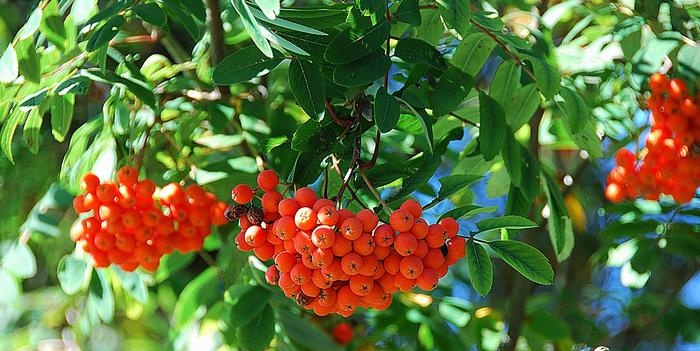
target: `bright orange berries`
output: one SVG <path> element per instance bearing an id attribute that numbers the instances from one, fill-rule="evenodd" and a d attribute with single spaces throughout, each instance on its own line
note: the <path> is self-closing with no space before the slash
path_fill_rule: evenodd
<path id="1" fill-rule="evenodd" d="M 651 128 L 646 140 L 645 148 L 636 155 L 627 149 L 621 149 L 616 153 L 615 160 L 617 165 L 607 177 L 605 195 L 611 202 L 618 202 L 640 196 L 649 200 L 658 200 L 661 194 L 671 195 L 678 204 L 690 202 L 695 195 L 696 190 L 700 185 L 700 121 L 697 117 L 700 107 L 700 96 L 689 96 L 687 84 L 679 78 L 670 79 L 662 74 L 654 73 L 649 80 L 651 95 L 647 100 L 647 105 L 652 113 L 650 118 Z"/>
<path id="2" fill-rule="evenodd" d="M 334 201 L 319 197 L 313 189 L 306 187 L 298 189 L 293 197 L 285 198 L 277 192 L 279 177 L 269 169 L 258 176 L 258 189 L 265 191 L 261 198 L 262 209 L 242 204 L 229 207 L 226 212 L 229 220 L 238 219 L 242 230 L 235 238 L 236 246 L 243 251 L 252 251 L 261 260 L 274 259 L 275 264 L 267 270 L 266 279 L 270 284 L 279 286 L 286 296 L 292 298 L 300 305 L 322 316 L 334 313 L 349 317 L 358 307 L 385 309 L 391 304 L 391 294 L 397 291 L 409 291 L 416 286 L 426 290 L 435 289 L 439 278 L 447 274 L 447 267 L 465 256 L 465 240 L 457 235 L 459 224 L 452 218 L 443 219 L 439 224 L 429 225 L 422 217 L 422 207 L 417 201 L 409 199 L 390 215 L 389 223 L 382 223 L 377 215 L 367 208 L 355 214 L 346 209 L 336 209 Z M 248 185 L 237 185 L 232 192 L 233 201 L 247 203 L 257 194 Z"/>
<path id="3" fill-rule="evenodd" d="M 73 202 L 74 210 L 83 217 L 71 229 L 71 238 L 82 245 L 83 250 L 91 255 L 96 267 L 106 267 L 113 263 L 126 271 L 132 271 L 140 266 L 149 271 L 157 270 L 161 256 L 176 250 L 184 253 L 199 250 L 204 240 L 211 233 L 211 225 L 221 225 L 225 223 L 224 212 L 227 206 L 197 185 L 189 185 L 185 191 L 179 184 L 173 183 L 163 187 L 158 195 L 160 202 L 154 201 L 155 183 L 148 179 L 138 180 L 138 170 L 125 165 L 116 172 L 117 183 L 110 181 L 101 182 L 98 177 L 91 173 L 84 174 L 81 181 L 81 188 L 87 193 L 76 196 Z"/>

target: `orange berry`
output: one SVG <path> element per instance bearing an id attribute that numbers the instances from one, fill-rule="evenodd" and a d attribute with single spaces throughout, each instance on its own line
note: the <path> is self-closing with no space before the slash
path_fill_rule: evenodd
<path id="1" fill-rule="evenodd" d="M 285 216 L 280 218 L 274 223 L 273 227 L 273 231 L 276 236 L 283 240 L 288 240 L 292 238 L 296 233 L 297 229 L 294 218 L 290 216 Z"/>
<path id="2" fill-rule="evenodd" d="M 277 285 L 280 277 L 280 273 L 276 266 L 270 266 L 265 273 L 265 277 L 268 284 L 273 285 Z"/>
<path id="3" fill-rule="evenodd" d="M 296 255 L 288 251 L 284 251 L 280 253 L 275 257 L 275 263 L 281 272 L 290 272 L 293 267 L 297 262 Z"/>
<path id="4" fill-rule="evenodd" d="M 295 235 L 293 239 L 295 251 L 302 255 L 310 255 L 316 248 L 311 239 L 309 235 L 303 232 L 299 231 Z"/>
<path id="5" fill-rule="evenodd" d="M 651 89 L 653 93 L 661 93 L 665 92 L 668 88 L 669 84 L 668 79 L 666 76 L 657 72 L 652 74 L 649 80 L 649 84 Z"/>
<path id="6" fill-rule="evenodd" d="M 415 218 L 414 224 L 411 228 L 410 232 L 414 234 L 417 239 L 422 239 L 426 237 L 428 233 L 429 229 L 429 226 L 426 220 L 422 218 L 418 217 L 419 218 Z"/>
<path id="7" fill-rule="evenodd" d="M 314 269 L 312 275 L 312 282 L 318 287 L 322 289 L 326 289 L 330 288 L 333 284 L 333 282 L 327 279 L 325 275 L 323 274 L 323 270 L 321 269 Z M 335 261 L 333 260 L 332 259 L 331 263 Z"/>
<path id="8" fill-rule="evenodd" d="M 321 288 L 315 285 L 312 281 L 301 286 L 301 291 L 307 296 L 312 297 L 316 297 L 320 294 Z"/>
<path id="9" fill-rule="evenodd" d="M 608 184 L 605 191 L 605 195 L 608 200 L 615 203 L 623 201 L 625 198 L 625 189 L 620 185 L 616 183 L 611 183 L 609 184 Z"/>
<path id="10" fill-rule="evenodd" d="M 269 260 L 273 258 L 275 251 L 275 246 L 269 242 L 265 241 L 260 246 L 252 248 L 256 257 L 263 261 Z M 195 251 L 202 247 L 200 243 L 192 252 Z"/>
<path id="11" fill-rule="evenodd" d="M 304 187 L 297 190 L 294 196 L 295 201 L 296 200 L 300 207 L 307 207 L 312 208 L 318 197 L 315 192 L 310 187 Z"/>
<path id="12" fill-rule="evenodd" d="M 359 273 L 359 274 L 372 277 L 376 272 L 379 266 L 379 262 L 378 260 L 375 256 L 371 255 L 367 255 L 362 257 L 362 268 Z"/>
<path id="13" fill-rule="evenodd" d="M 139 173 L 135 168 L 128 166 L 124 166 L 117 171 L 116 176 L 118 182 L 123 185 L 131 186 L 137 182 Z"/>
<path id="14" fill-rule="evenodd" d="M 172 204 L 180 204 L 185 202 L 186 200 L 184 192 L 182 188 L 179 184 L 175 183 L 170 183 L 163 187 L 159 192 L 159 196 L 162 202 L 169 205 Z"/>
<path id="15" fill-rule="evenodd" d="M 429 226 L 429 230 L 428 234 L 425 239 L 430 249 L 431 248 L 438 248 L 444 245 L 446 240 L 447 236 L 446 230 L 444 226 L 440 224 L 433 224 Z"/>
<path id="16" fill-rule="evenodd" d="M 351 277 L 349 283 L 350 288 L 353 293 L 359 296 L 365 296 L 370 293 L 374 286 L 374 280 L 370 277 L 358 274 Z"/>
<path id="17" fill-rule="evenodd" d="M 401 258 L 400 266 L 400 270 L 401 274 L 407 278 L 411 279 L 415 279 L 419 277 L 423 272 L 424 267 L 422 261 L 418 258 L 414 256 L 409 256 Z"/>
<path id="18" fill-rule="evenodd" d="M 375 229 L 374 233 L 375 239 L 377 246 L 382 247 L 389 247 L 394 242 L 395 238 L 395 231 L 390 225 L 386 224 L 381 224 Z"/>
<path id="19" fill-rule="evenodd" d="M 443 264 L 444 260 L 444 256 L 439 248 L 430 248 L 426 254 L 422 259 L 425 267 L 433 269 L 437 269 Z"/>
<path id="20" fill-rule="evenodd" d="M 686 84 L 682 79 L 678 78 L 674 78 L 670 80 L 668 87 L 668 93 L 670 97 L 674 99 L 679 100 L 686 97 L 688 93 L 688 88 Z"/>
<path id="21" fill-rule="evenodd" d="M 445 231 L 447 235 L 447 238 L 454 238 L 457 234 L 459 230 L 459 225 L 458 223 L 455 219 L 448 217 L 443 219 L 438 223 L 441 225 L 445 228 Z"/>
<path id="22" fill-rule="evenodd" d="M 299 285 L 303 285 L 311 281 L 312 274 L 312 270 L 307 267 L 301 263 L 296 263 L 290 272 L 290 275 L 295 284 Z"/>
<path id="23" fill-rule="evenodd" d="M 429 249 L 430 249 L 425 240 L 421 239 L 417 241 L 417 245 L 416 249 L 413 254 L 413 256 L 415 256 L 421 259 L 426 255 Z"/>
<path id="24" fill-rule="evenodd" d="M 422 213 L 422 207 L 419 202 L 413 199 L 409 198 L 400 206 L 400 209 L 404 210 L 410 213 L 415 218 L 421 217 Z"/>
<path id="25" fill-rule="evenodd" d="M 354 218 L 346 218 L 342 223 L 340 227 L 340 231 L 342 235 L 346 238 L 350 240 L 354 240 L 358 238 L 362 233 L 363 225 L 358 219 Z"/>
<path id="26" fill-rule="evenodd" d="M 334 239 L 334 243 L 332 244 L 331 249 L 335 256 L 341 257 L 347 254 L 352 251 L 352 243 L 353 242 L 341 235 L 335 235 Z"/>
<path id="27" fill-rule="evenodd" d="M 362 233 L 357 239 L 352 242 L 353 248 L 354 251 L 362 256 L 366 256 L 372 254 L 376 245 L 375 241 L 371 234 L 367 233 Z"/>
<path id="28" fill-rule="evenodd" d="M 264 229 L 257 225 L 253 225 L 248 228 L 245 232 L 245 240 L 250 246 L 254 248 L 262 245 L 266 242 L 266 238 L 267 234 Z"/>
<path id="29" fill-rule="evenodd" d="M 257 177 L 257 182 L 260 188 L 265 191 L 273 191 L 278 186 L 279 182 L 279 178 L 275 171 L 271 170 L 263 170 Z"/>
<path id="30" fill-rule="evenodd" d="M 335 203 L 332 201 L 328 199 L 324 198 L 319 198 L 321 199 L 316 200 L 311 208 L 318 212 L 321 208 L 328 206 L 335 207 Z"/>
<path id="31" fill-rule="evenodd" d="M 109 251 L 113 249 L 115 244 L 115 237 L 108 233 L 100 231 L 95 234 L 93 241 L 95 246 L 100 250 L 105 251 Z"/>
<path id="32" fill-rule="evenodd" d="M 397 274 L 394 278 L 394 283 L 396 287 L 399 290 L 403 292 L 407 292 L 411 290 L 415 285 L 415 279 L 412 279 L 408 278 L 401 274 Z"/>
<path id="33" fill-rule="evenodd" d="M 325 279 L 329 281 L 336 281 L 340 279 L 345 274 L 342 270 L 341 260 L 336 258 L 326 267 L 321 269 L 321 271 Z"/>
<path id="34" fill-rule="evenodd" d="M 368 209 L 362 209 L 356 214 L 356 218 L 362 223 L 363 231 L 370 232 L 374 230 L 377 225 L 379 221 L 378 217 L 375 213 Z"/>
<path id="35" fill-rule="evenodd" d="M 122 251 L 126 252 L 130 252 L 134 250 L 136 246 L 136 241 L 132 235 L 128 234 L 116 234 L 114 243 L 115 247 Z"/>
<path id="36" fill-rule="evenodd" d="M 362 268 L 362 258 L 359 254 L 355 253 L 350 253 L 342 257 L 341 262 L 341 267 L 343 272 L 349 275 L 355 275 L 359 274 L 359 273 Z"/>
<path id="37" fill-rule="evenodd" d="M 392 250 L 388 247 L 384 247 L 376 245 L 374 249 L 373 254 L 377 259 L 381 260 L 385 258 L 389 255 Z M 376 242 L 376 237 L 375 240 Z"/>
<path id="38" fill-rule="evenodd" d="M 232 189 L 231 194 L 231 199 L 237 203 L 241 204 L 245 204 L 249 203 L 252 199 L 254 194 L 252 188 L 245 184 L 240 184 Z"/>
<path id="39" fill-rule="evenodd" d="M 106 202 L 110 203 L 115 201 L 116 196 L 118 192 L 118 188 L 114 184 L 110 183 L 105 183 L 98 185 L 95 191 L 95 195 L 100 201 L 104 203 Z"/>
<path id="40" fill-rule="evenodd" d="M 319 222 L 324 225 L 333 226 L 337 224 L 339 219 L 339 215 L 338 212 L 333 205 L 328 205 L 330 206 L 325 206 L 321 207 L 318 211 L 317 217 Z M 320 199 L 317 203 L 321 201 Z"/>
<path id="41" fill-rule="evenodd" d="M 83 175 L 80 182 L 80 188 L 84 191 L 88 192 L 93 193 L 95 192 L 100 182 L 99 178 L 93 173 L 90 172 Z"/>
<path id="42" fill-rule="evenodd" d="M 296 213 L 299 208 L 299 207 L 296 201 L 292 198 L 288 198 L 281 200 L 278 205 L 278 211 L 281 216 L 289 216 L 293 217 Z"/>
<path id="43" fill-rule="evenodd" d="M 318 304 L 324 307 L 329 307 L 335 305 L 337 297 L 337 295 L 336 290 L 327 288 L 320 291 L 319 295 L 317 297 Z"/>
<path id="44" fill-rule="evenodd" d="M 415 220 L 412 214 L 404 210 L 400 209 L 390 214 L 390 225 L 397 231 L 402 232 L 406 232 L 410 230 Z"/>
<path id="45" fill-rule="evenodd" d="M 283 197 L 279 192 L 275 191 L 266 191 L 261 198 L 261 202 L 262 208 L 265 212 L 278 212 L 278 204 L 282 201 Z"/>
<path id="46" fill-rule="evenodd" d="M 361 297 L 357 295 L 352 291 L 348 285 L 345 285 L 337 291 L 336 303 L 338 307 L 341 311 L 354 311 L 357 307 L 361 300 Z"/>
<path id="47" fill-rule="evenodd" d="M 387 272 L 394 275 L 398 273 L 400 269 L 400 263 L 403 257 L 395 253 L 393 253 L 386 257 L 383 262 L 383 266 L 386 271 Z"/>
<path id="48" fill-rule="evenodd" d="M 417 247 L 417 241 L 414 235 L 411 233 L 402 232 L 395 238 L 394 245 L 396 252 L 403 256 L 408 256 L 414 253 Z"/>
<path id="49" fill-rule="evenodd" d="M 396 275 L 395 274 L 385 273 L 379 280 L 378 282 L 379 284 L 385 292 L 390 294 L 395 292 L 398 290 L 395 283 L 395 279 Z"/>
<path id="50" fill-rule="evenodd" d="M 314 244 L 319 248 L 326 249 L 331 247 L 335 241 L 335 234 L 332 228 L 328 226 L 322 225 L 315 228 L 312 233 L 311 238 Z"/>
<path id="51" fill-rule="evenodd" d="M 317 216 L 316 212 L 312 209 L 308 207 L 302 207 L 296 212 L 295 217 L 295 223 L 298 228 L 304 230 L 311 230 L 315 228 L 317 221 Z"/>
<path id="52" fill-rule="evenodd" d="M 438 276 L 435 270 L 429 268 L 425 268 L 423 272 L 416 280 L 416 285 L 420 288 L 424 290 L 429 291 L 434 290 L 437 285 L 438 281 Z"/>
<path id="53" fill-rule="evenodd" d="M 448 241 L 447 244 L 448 253 L 447 254 L 447 259 L 458 260 L 465 257 L 466 253 L 466 240 L 461 237 L 456 237 Z"/>
<path id="54" fill-rule="evenodd" d="M 249 245 L 247 241 L 245 239 L 245 231 L 241 231 L 240 233 L 236 235 L 235 239 L 235 243 L 238 249 L 244 252 L 250 251 L 254 248 L 253 247 Z"/>
<path id="55" fill-rule="evenodd" d="M 333 262 L 334 255 L 330 249 L 317 248 L 317 249 L 313 251 L 312 260 L 315 266 L 319 268 L 323 268 L 329 265 Z"/>
<path id="56" fill-rule="evenodd" d="M 351 326 L 347 323 L 341 323 L 334 328 L 332 332 L 333 339 L 340 345 L 347 345 L 352 341 L 353 337 L 353 332 Z"/>

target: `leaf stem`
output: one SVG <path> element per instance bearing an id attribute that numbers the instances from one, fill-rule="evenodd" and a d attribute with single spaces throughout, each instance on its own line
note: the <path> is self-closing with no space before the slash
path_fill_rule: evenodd
<path id="1" fill-rule="evenodd" d="M 488 29 L 484 27 L 472 19 L 470 19 L 470 23 L 493 40 L 503 49 L 505 53 L 506 53 L 514 59 L 526 74 L 536 81 L 537 80 L 534 74 L 527 68 L 522 61 L 519 56 L 512 52 L 505 42 L 504 42 L 494 34 Z"/>

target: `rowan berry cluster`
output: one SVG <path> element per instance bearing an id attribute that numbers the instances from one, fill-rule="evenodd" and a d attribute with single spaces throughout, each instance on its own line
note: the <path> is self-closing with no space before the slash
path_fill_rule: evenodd
<path id="1" fill-rule="evenodd" d="M 117 183 L 108 180 L 102 181 L 92 173 L 85 174 L 82 178 L 80 186 L 85 193 L 74 197 L 73 206 L 76 212 L 84 216 L 71 227 L 71 238 L 82 245 L 83 250 L 91 255 L 96 267 L 106 267 L 113 263 L 126 271 L 132 271 L 140 266 L 152 272 L 157 269 L 162 256 L 176 250 L 184 253 L 200 250 L 204 240 L 211 232 L 211 225 L 221 225 L 226 223 L 224 216 L 226 204 L 217 200 L 213 194 L 206 192 L 198 185 L 190 185 L 183 189 L 179 184 L 171 183 L 156 192 L 157 188 L 155 183 L 148 179 L 138 180 L 138 170 L 132 167 L 126 166 L 117 171 Z"/>
<path id="2" fill-rule="evenodd" d="M 256 191 L 244 183 L 232 189 L 232 198 L 238 205 L 230 206 L 226 213 L 228 220 L 238 219 L 242 231 L 234 238 L 241 251 L 251 251 L 262 260 L 274 259 L 275 264 L 267 269 L 266 278 L 269 283 L 280 287 L 287 297 L 295 298 L 297 303 L 321 316 L 333 313 L 348 317 L 359 307 L 383 310 L 391 304 L 391 294 L 397 291 L 408 291 L 417 286 L 425 290 L 434 290 L 439 279 L 447 273 L 448 267 L 465 256 L 465 240 L 457 235 L 459 227 L 457 220 L 448 217 L 435 224 L 428 224 L 422 217 L 422 206 L 410 198 L 390 215 L 389 223 L 381 223 L 377 215 L 367 209 L 354 213 L 346 209 L 337 209 L 333 201 L 318 196 L 310 187 L 299 188 L 292 197 L 285 198 L 276 189 L 280 180 L 273 170 L 264 170 L 257 178 L 258 188 L 264 192 L 260 198 L 262 209 L 249 205 Z"/>
<path id="3" fill-rule="evenodd" d="M 627 198 L 632 199 L 640 196 L 649 200 L 658 200 L 661 194 L 671 195 L 678 204 L 691 202 L 700 183 L 700 105 L 700 96 L 691 96 L 685 82 L 678 78 L 669 79 L 666 75 L 655 73 L 649 79 L 651 95 L 645 102 L 652 113 L 650 119 L 651 129 L 646 139 L 645 148 L 636 155 L 627 149 L 618 150 L 615 158 L 617 165 L 608 176 L 605 194 L 610 201 L 618 202 Z"/>

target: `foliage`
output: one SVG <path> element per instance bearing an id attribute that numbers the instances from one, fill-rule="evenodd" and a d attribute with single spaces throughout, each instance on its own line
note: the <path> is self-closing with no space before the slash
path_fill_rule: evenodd
<path id="1" fill-rule="evenodd" d="M 235 249 L 233 239 L 240 229 L 233 224 L 215 229 L 200 254 L 169 254 L 155 274 L 93 268 L 87 256 L 70 242 L 67 231 L 76 218 L 70 208 L 81 175 L 91 170 L 106 179 L 125 164 L 141 166 L 141 173 L 162 186 L 170 182 L 198 183 L 221 199 L 228 199 L 232 184 L 255 182 L 255 175 L 264 164 L 298 187 L 310 184 L 324 194 L 340 194 L 343 207 L 381 211 L 382 202 L 394 208 L 410 195 L 421 202 L 433 218 L 458 217 L 467 241 L 467 259 L 455 265 L 433 293 L 404 293 L 385 312 L 366 310 L 353 320 L 355 333 L 350 349 L 516 349 L 582 349 L 602 344 L 618 349 L 667 349 L 700 343 L 697 294 L 687 293 L 697 281 L 699 199 L 681 207 L 664 198 L 657 202 L 638 200 L 612 205 L 603 200 L 603 179 L 616 149 L 634 146 L 649 125 L 640 97 L 648 90 L 647 76 L 661 69 L 699 86 L 700 50 L 697 45 L 700 12 L 695 4 L 679 1 L 557 2 L 425 0 L 286 1 L 148 0 L 41 0 L 0 4 L 0 197 L 4 200 L 0 217 L 0 287 L 0 350 L 39 345 L 52 339 L 89 349 L 174 349 L 227 347 L 231 349 L 340 349 L 328 333 L 339 320 L 312 317 L 265 283 L 262 263 Z"/>

